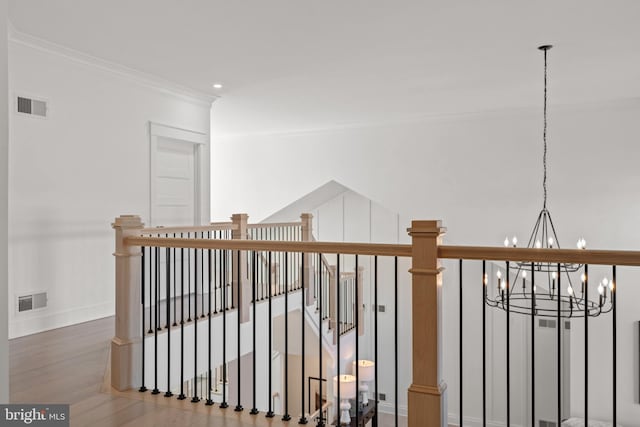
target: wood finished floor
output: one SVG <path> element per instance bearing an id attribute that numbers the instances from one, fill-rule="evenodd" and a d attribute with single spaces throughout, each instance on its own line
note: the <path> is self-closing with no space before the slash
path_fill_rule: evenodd
<path id="1" fill-rule="evenodd" d="M 278 418 L 266 419 L 263 415 L 251 416 L 247 410 L 236 414 L 232 409 L 222 410 L 216 406 L 208 407 L 203 404 L 196 404 L 133 391 L 121 393 L 111 389 L 105 382 L 105 374 L 108 368 L 110 341 L 114 333 L 114 319 L 111 317 L 10 340 L 10 398 L 12 403 L 69 403 L 71 407 L 71 426 L 105 427 L 110 426 L 210 426 L 233 427 L 258 426 L 297 426 L 297 418 L 287 424 Z M 379 426 L 390 426 L 394 425 L 392 417 L 382 414 Z M 406 426 L 406 418 L 401 417 L 399 427 Z"/>

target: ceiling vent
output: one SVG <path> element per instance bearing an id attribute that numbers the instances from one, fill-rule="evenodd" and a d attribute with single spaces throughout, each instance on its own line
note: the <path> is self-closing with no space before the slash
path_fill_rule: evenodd
<path id="1" fill-rule="evenodd" d="M 17 112 L 19 113 L 36 116 L 43 117 L 47 117 L 47 104 L 44 100 L 39 100 L 18 96 L 16 104 Z"/>
<path id="2" fill-rule="evenodd" d="M 45 292 L 21 296 L 18 297 L 18 312 L 23 312 L 43 308 L 47 306 L 47 293 Z"/>

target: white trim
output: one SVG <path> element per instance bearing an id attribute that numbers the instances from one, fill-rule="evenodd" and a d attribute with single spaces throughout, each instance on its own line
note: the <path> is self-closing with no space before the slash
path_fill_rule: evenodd
<path id="1" fill-rule="evenodd" d="M 110 73 L 163 93 L 203 106 L 210 106 L 220 96 L 192 89 L 170 81 L 158 76 L 140 71 L 81 52 L 20 31 L 9 24 L 8 35 L 8 41 L 44 52 L 60 56 L 75 62 L 90 66 Z"/>
<path id="2" fill-rule="evenodd" d="M 11 339 L 59 328 L 108 317 L 114 315 L 114 301 L 108 301 L 102 303 L 94 304 L 63 310 L 48 314 L 14 319 L 10 324 L 9 329 L 9 338 Z"/>
<path id="3" fill-rule="evenodd" d="M 464 425 L 481 427 L 483 425 L 482 418 L 464 416 Z M 459 417 L 458 413 L 448 413 L 448 426 L 459 426 Z M 506 427 L 506 423 L 504 422 L 493 420 L 487 418 L 486 426 L 491 427 Z M 521 425 L 512 422 L 511 425 L 515 427 L 522 427 Z"/>
<path id="4" fill-rule="evenodd" d="M 378 406 L 379 412 L 387 414 L 395 414 L 395 405 L 392 403 L 388 403 L 383 401 L 379 401 Z M 408 405 L 402 404 L 398 404 L 398 415 L 404 417 L 408 417 Z"/>
<path id="5" fill-rule="evenodd" d="M 207 144 L 209 141 L 209 134 L 185 129 L 161 124 L 153 122 L 150 122 L 150 134 L 153 136 L 157 136 L 190 142 L 196 144 Z"/>
<path id="6" fill-rule="evenodd" d="M 209 166 L 208 151 L 210 136 L 205 133 L 157 123 L 153 122 L 149 122 L 149 140 L 150 138 L 149 153 L 149 226 L 164 225 L 172 225 L 170 224 L 155 224 L 153 216 L 153 208 L 155 204 L 155 197 L 154 178 L 156 174 L 156 157 L 159 137 L 172 139 L 177 142 L 192 144 L 194 152 L 194 225 L 199 225 L 209 222 L 209 198 L 207 181 L 209 178 Z"/>
<path id="7" fill-rule="evenodd" d="M 303 136 L 329 133 L 334 132 L 398 126 L 414 124 L 452 122 L 481 119 L 488 117 L 519 117 L 538 113 L 538 106 L 524 106 L 507 108 L 444 113 L 432 113 L 412 114 L 380 120 L 370 121 L 366 120 L 362 121 L 345 122 L 337 125 L 330 125 L 314 127 L 286 128 L 277 128 L 268 130 L 217 132 L 216 137 L 222 143 L 233 143 L 233 138 L 246 137 L 289 136 Z M 625 110 L 638 108 L 640 104 L 640 97 L 629 97 L 585 103 L 563 104 L 553 106 L 555 112 L 597 111 L 604 108 Z"/>

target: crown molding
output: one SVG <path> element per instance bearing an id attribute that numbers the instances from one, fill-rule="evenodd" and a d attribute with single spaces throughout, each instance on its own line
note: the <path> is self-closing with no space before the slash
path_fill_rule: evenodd
<path id="1" fill-rule="evenodd" d="M 158 76 L 140 71 L 75 50 L 17 30 L 12 24 L 8 22 L 8 38 L 9 42 L 59 56 L 69 60 L 101 70 L 162 93 L 167 94 L 198 105 L 209 107 L 219 96 L 198 91 L 178 84 Z"/>
<path id="2" fill-rule="evenodd" d="M 498 109 L 490 109 L 474 111 L 470 111 L 435 113 L 409 114 L 385 120 L 350 122 L 340 124 L 306 128 L 276 129 L 261 131 L 237 132 L 217 132 L 213 129 L 212 136 L 220 141 L 231 140 L 242 137 L 296 136 L 320 134 L 334 132 L 419 124 L 424 123 L 439 123 L 465 121 L 483 119 L 490 117 L 520 117 L 541 114 L 542 109 L 538 106 L 523 106 Z M 640 97 L 633 96 L 625 98 L 615 98 L 589 102 L 585 102 L 561 104 L 554 104 L 549 107 L 553 113 L 564 113 L 598 111 L 604 109 L 620 111 L 640 108 Z"/>

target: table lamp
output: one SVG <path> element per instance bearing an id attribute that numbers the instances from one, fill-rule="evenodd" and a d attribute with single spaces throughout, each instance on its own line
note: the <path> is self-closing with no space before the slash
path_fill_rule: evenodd
<path id="1" fill-rule="evenodd" d="M 351 419 L 349 412 L 351 406 L 348 400 L 356 397 L 356 378 L 352 375 L 341 375 L 333 378 L 333 392 L 336 397 L 338 396 L 338 380 L 339 378 L 340 404 L 341 415 L 340 420 L 340 425 L 350 425 Z"/>
<path id="2" fill-rule="evenodd" d="M 363 405 L 368 405 L 368 394 L 369 388 L 366 383 L 374 380 L 375 370 L 375 364 L 373 361 L 365 360 L 357 360 L 358 372 L 358 377 L 357 377 L 360 382 L 359 389 L 362 394 L 362 399 Z M 355 376 L 356 370 L 356 361 L 353 361 L 353 372 Z"/>

